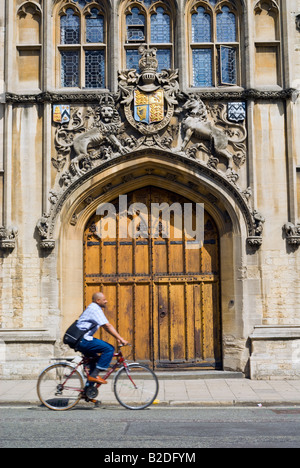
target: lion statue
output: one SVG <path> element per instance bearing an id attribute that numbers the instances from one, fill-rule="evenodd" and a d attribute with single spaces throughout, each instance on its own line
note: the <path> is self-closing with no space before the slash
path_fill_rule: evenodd
<path id="1" fill-rule="evenodd" d="M 120 130 L 121 124 L 121 119 L 115 107 L 113 98 L 109 96 L 105 96 L 100 102 L 95 121 L 92 128 L 84 133 L 74 138 L 73 143 L 73 147 L 75 154 L 75 158 L 72 159 L 71 166 L 75 169 L 77 173 L 81 173 L 80 166 L 81 161 L 89 158 L 88 151 L 89 145 L 94 144 L 100 145 L 106 141 L 119 151 L 120 154 L 126 154 L 129 150 L 124 147 L 118 139 L 117 136 Z"/>

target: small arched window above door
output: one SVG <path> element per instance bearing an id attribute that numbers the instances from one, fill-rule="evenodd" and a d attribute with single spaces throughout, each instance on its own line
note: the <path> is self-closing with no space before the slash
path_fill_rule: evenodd
<path id="1" fill-rule="evenodd" d="M 174 25 L 174 9 L 173 2 L 169 1 L 145 0 L 138 0 L 131 2 L 123 2 L 121 15 L 122 21 L 121 25 L 123 41 L 123 67 L 129 69 L 139 69 L 139 64 L 140 56 L 138 50 L 141 45 L 149 45 L 157 49 L 158 71 L 172 68 L 174 64 L 174 49 L 173 45 Z"/>
<path id="2" fill-rule="evenodd" d="M 69 0 L 62 3 L 58 14 L 57 43 L 58 50 L 57 65 L 59 72 L 57 75 L 58 86 L 65 88 L 106 88 L 107 38 L 107 13 L 104 1 L 100 3 L 93 0 Z"/>
<path id="3" fill-rule="evenodd" d="M 235 86 L 240 85 L 240 11 L 238 6 L 238 2 L 234 0 L 230 1 L 204 0 L 206 1 L 192 1 L 189 6 L 187 30 L 189 31 L 189 45 L 190 83 L 192 87 L 201 87 Z"/>

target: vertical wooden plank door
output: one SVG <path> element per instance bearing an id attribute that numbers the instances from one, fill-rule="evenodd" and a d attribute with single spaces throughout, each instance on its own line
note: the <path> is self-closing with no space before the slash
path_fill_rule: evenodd
<path id="1" fill-rule="evenodd" d="M 152 203 L 166 203 L 168 207 L 175 203 L 181 204 L 183 213 L 184 203 L 192 203 L 177 194 L 153 187 L 147 187 L 128 194 L 128 207 L 133 203 L 142 203 L 147 206 L 148 220 L 148 236 L 138 234 L 140 226 L 136 225 L 137 238 L 119 238 L 120 227 L 119 200 L 115 201 L 117 223 L 116 238 L 103 239 L 99 238 L 100 226 L 100 216 L 94 216 L 87 225 L 84 236 L 84 251 L 85 305 L 90 304 L 93 292 L 103 291 L 109 302 L 105 312 L 108 318 L 124 337 L 133 344 L 133 359 L 156 368 L 183 368 L 196 367 L 217 368 L 221 367 L 221 337 L 219 303 L 219 239 L 215 223 L 205 211 L 205 239 L 202 249 L 187 249 L 184 229 L 179 233 L 171 211 L 169 237 L 165 239 L 163 220 L 159 224 L 158 237 L 152 239 L 151 232 L 153 220 L 151 216 Z M 127 216 L 127 225 L 132 227 L 136 220 L 141 221 L 140 217 Z M 107 341 L 114 342 L 107 334 L 101 332 L 100 336 Z"/>

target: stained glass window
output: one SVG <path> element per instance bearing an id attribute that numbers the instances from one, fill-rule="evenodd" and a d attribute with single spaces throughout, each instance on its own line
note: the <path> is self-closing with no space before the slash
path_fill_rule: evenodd
<path id="1" fill-rule="evenodd" d="M 155 14 L 151 15 L 151 42 L 156 43 L 171 43 L 171 29 L 170 16 L 164 12 L 166 11 L 162 7 L 158 7 Z"/>
<path id="2" fill-rule="evenodd" d="M 86 51 L 85 56 L 86 60 L 85 61 L 85 84 L 86 88 L 105 88 L 105 68 L 104 51 L 100 50 L 94 51 Z"/>
<path id="3" fill-rule="evenodd" d="M 96 8 L 91 10 L 91 15 L 86 17 L 86 42 L 89 43 L 103 43 L 104 41 L 104 17 L 98 13 L 100 12 L 96 9 Z"/>
<path id="4" fill-rule="evenodd" d="M 192 65 L 192 72 L 191 85 L 197 87 L 208 87 L 226 85 L 238 85 L 238 80 L 239 47 L 238 40 L 238 25 L 239 17 L 236 9 L 230 7 L 229 3 L 220 7 L 218 0 L 208 0 L 206 6 L 202 5 L 199 6 L 199 2 L 195 0 L 194 6 L 191 7 L 191 15 L 190 19 L 191 41 L 190 46 Z"/>
<path id="5" fill-rule="evenodd" d="M 230 12 L 230 9 L 225 5 L 222 9 L 222 13 L 217 13 L 217 42 L 236 42 L 236 18 L 234 14 Z"/>
<path id="6" fill-rule="evenodd" d="M 60 41 L 58 45 L 60 53 L 61 68 L 60 73 L 60 85 L 63 87 L 105 88 L 106 62 L 106 43 L 105 20 L 105 9 L 101 7 L 96 7 L 94 0 L 72 0 L 78 9 L 68 8 L 60 13 Z"/>
<path id="7" fill-rule="evenodd" d="M 126 65 L 127 69 L 134 69 L 139 70 L 139 61 L 141 57 L 138 51 L 139 50 L 131 50 L 131 49 L 126 51 Z"/>
<path id="8" fill-rule="evenodd" d="M 62 64 L 61 71 L 61 81 L 63 87 L 79 87 L 79 51 L 61 51 L 61 60 Z"/>
<path id="9" fill-rule="evenodd" d="M 233 47 L 220 46 L 220 56 L 221 80 L 221 84 L 229 84 L 231 85 L 236 84 L 237 80 L 236 73 L 236 51 Z"/>
<path id="10" fill-rule="evenodd" d="M 158 61 L 158 72 L 160 72 L 164 69 L 170 69 L 171 67 L 171 51 L 168 49 L 160 49 L 162 50 L 157 50 L 156 56 Z"/>
<path id="11" fill-rule="evenodd" d="M 159 63 L 158 70 L 167 69 L 172 68 L 173 46 L 173 2 L 167 0 L 163 2 L 160 0 L 135 0 L 134 2 L 128 0 L 124 3 L 125 21 L 125 30 L 123 30 L 123 42 L 125 51 L 126 65 L 126 69 L 139 69 L 139 61 L 141 57 L 138 51 L 139 45 L 146 45 L 157 48 L 157 58 Z"/>
<path id="12" fill-rule="evenodd" d="M 193 49 L 193 82 L 194 86 L 199 87 L 208 87 L 213 86 L 212 73 L 212 53 L 210 49 Z"/>
<path id="13" fill-rule="evenodd" d="M 192 15 L 192 42 L 194 43 L 211 42 L 211 16 L 207 13 L 203 7 L 199 7 L 197 10 L 197 15 L 196 13 Z"/>
<path id="14" fill-rule="evenodd" d="M 127 29 L 127 40 L 129 41 L 140 42 L 144 42 L 145 40 L 145 26 L 146 20 L 144 15 L 139 12 L 141 11 L 137 8 L 133 8 L 131 12 L 131 14 L 127 15 L 126 19 Z"/>
<path id="15" fill-rule="evenodd" d="M 80 44 L 80 18 L 75 14 L 74 9 L 68 8 L 65 15 L 61 17 L 61 44 Z"/>

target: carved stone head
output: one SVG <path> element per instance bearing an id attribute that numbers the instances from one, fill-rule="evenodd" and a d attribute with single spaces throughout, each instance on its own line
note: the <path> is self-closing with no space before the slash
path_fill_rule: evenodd
<path id="1" fill-rule="evenodd" d="M 102 106 L 100 109 L 100 113 L 101 119 L 104 123 L 108 123 L 112 122 L 114 115 L 114 108 L 113 108 L 110 106 Z"/>

